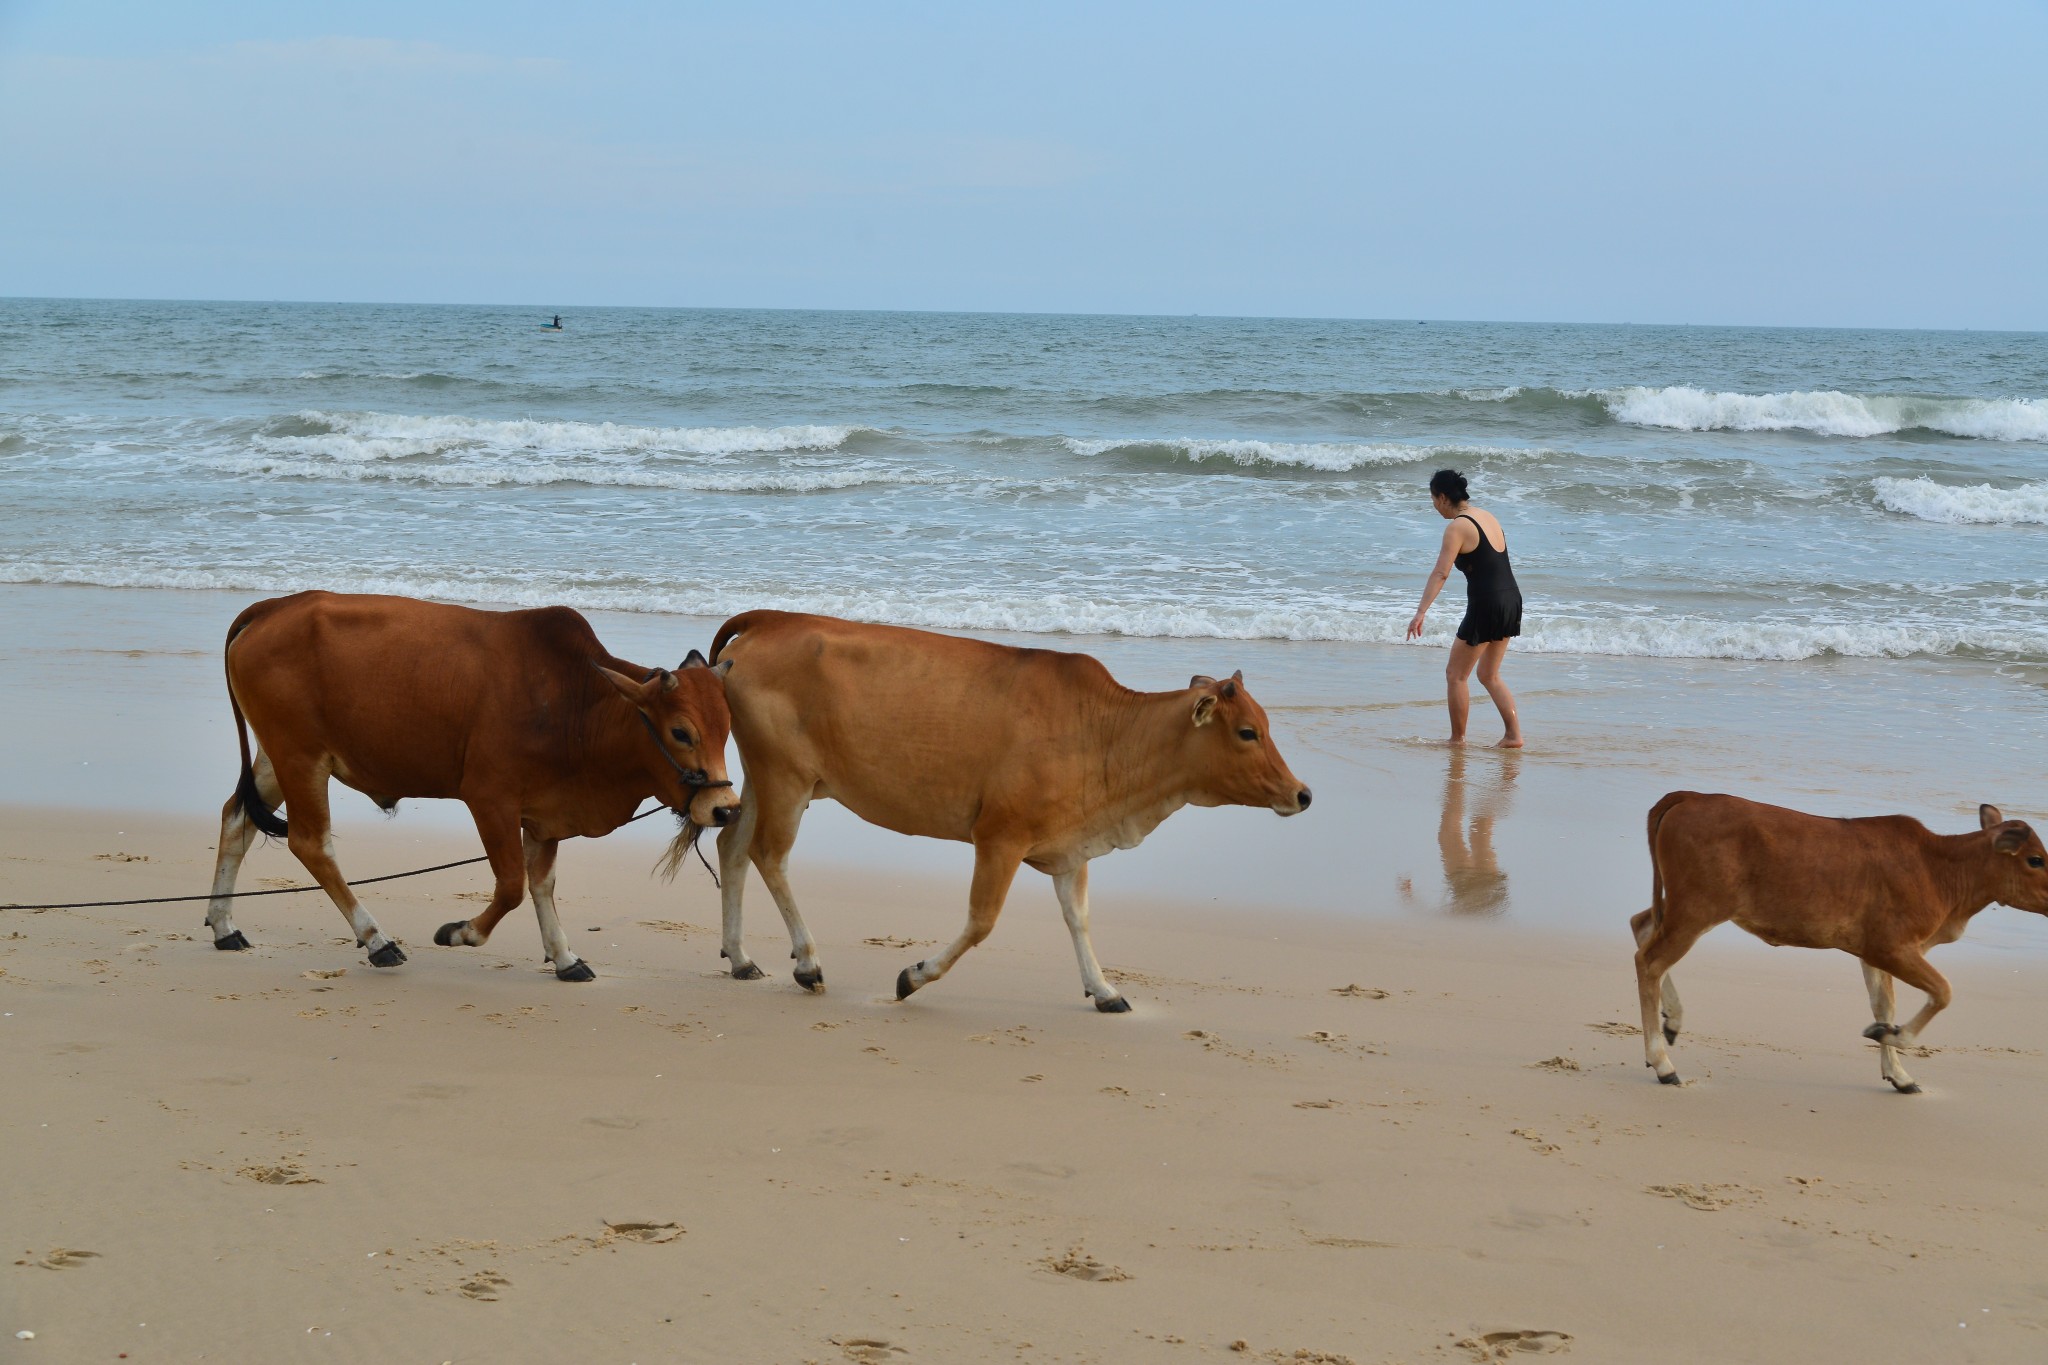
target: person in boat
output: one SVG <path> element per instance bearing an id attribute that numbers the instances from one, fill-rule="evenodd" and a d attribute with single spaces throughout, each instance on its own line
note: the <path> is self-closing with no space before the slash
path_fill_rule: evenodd
<path id="1" fill-rule="evenodd" d="M 1500 748 L 1521 748 L 1524 742 L 1514 697 L 1499 675 L 1511 639 L 1520 634 L 1523 600 L 1508 557 L 1504 528 L 1493 514 L 1470 504 L 1467 480 L 1454 469 L 1437 470 L 1430 480 L 1431 502 L 1437 513 L 1448 522 L 1437 560 L 1425 584 L 1420 605 L 1408 625 L 1406 638 L 1413 640 L 1423 633 L 1425 616 L 1455 567 L 1467 577 L 1468 607 L 1452 645 L 1446 672 L 1452 744 L 1463 744 L 1470 707 L 1469 679 L 1476 668 L 1480 681 L 1498 709 L 1506 729 Z"/>
<path id="2" fill-rule="evenodd" d="M 550 326 L 555 330 L 562 330 L 562 322 L 561 315 L 554 315 Z"/>

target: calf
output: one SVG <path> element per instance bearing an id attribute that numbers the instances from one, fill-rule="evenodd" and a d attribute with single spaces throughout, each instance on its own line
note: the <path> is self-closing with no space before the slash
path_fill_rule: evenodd
<path id="1" fill-rule="evenodd" d="M 1861 958 L 1875 1022 L 1863 1034 L 1880 1044 L 1882 1076 L 1903 1094 L 1921 1091 L 1898 1059 L 1950 1000 L 1950 987 L 1923 956 L 1927 948 L 1959 939 L 1973 916 L 1993 902 L 2048 915 L 2048 878 L 2042 841 L 2025 822 L 2005 819 L 1991 804 L 1980 806 L 1980 832 L 1938 836 L 1907 815 L 1849 819 L 1820 817 L 1722 794 L 1673 792 L 1648 812 L 1648 837 L 1653 868 L 1652 906 L 1631 919 L 1647 1061 L 1663 1084 L 1680 1083 L 1666 1045 L 1679 1037 L 1683 1011 L 1669 971 L 1705 932 L 1730 920 L 1772 945 L 1840 949 Z M 1903 1027 L 1893 1023 L 1893 977 L 1927 993 L 1926 1005 Z"/>

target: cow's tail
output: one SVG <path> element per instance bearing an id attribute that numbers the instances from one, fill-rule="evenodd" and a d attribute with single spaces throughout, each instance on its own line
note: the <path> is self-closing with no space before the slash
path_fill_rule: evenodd
<path id="1" fill-rule="evenodd" d="M 1668 793 L 1651 807 L 1647 817 L 1647 837 L 1653 874 L 1652 901 L 1648 911 L 1648 927 L 1653 931 L 1663 922 L 1665 907 L 1664 883 L 1658 844 L 1658 835 L 1662 822 L 1672 809 L 1696 794 L 1688 791 Z"/>
<path id="2" fill-rule="evenodd" d="M 257 788 L 246 721 L 236 696 L 231 669 L 227 661 L 227 651 L 265 603 L 258 603 L 243 611 L 230 627 L 224 647 L 223 659 L 228 693 L 240 749 L 240 773 L 235 795 L 244 813 L 258 830 L 270 837 L 283 838 L 288 836 L 288 825 L 263 798 Z"/>
<path id="3" fill-rule="evenodd" d="M 715 634 L 710 654 L 710 662 L 714 665 L 721 661 L 722 652 L 731 641 L 761 621 L 778 613 L 768 610 L 758 610 L 741 613 L 725 621 Z"/>

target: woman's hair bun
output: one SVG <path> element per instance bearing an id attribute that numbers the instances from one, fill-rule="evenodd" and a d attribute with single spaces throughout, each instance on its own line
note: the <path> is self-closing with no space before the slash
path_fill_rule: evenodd
<path id="1" fill-rule="evenodd" d="M 1469 492 L 1466 478 L 1456 470 L 1446 468 L 1435 471 L 1428 486 L 1433 496 L 1442 496 L 1455 504 L 1469 502 Z"/>

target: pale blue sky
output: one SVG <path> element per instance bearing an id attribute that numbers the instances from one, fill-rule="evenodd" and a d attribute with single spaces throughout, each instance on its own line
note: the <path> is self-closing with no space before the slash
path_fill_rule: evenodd
<path id="1" fill-rule="evenodd" d="M 1114 312 L 2048 329 L 2048 7 L 2040 3 L 1211 5 L 247 3 L 0 0 L 0 294 Z"/>

